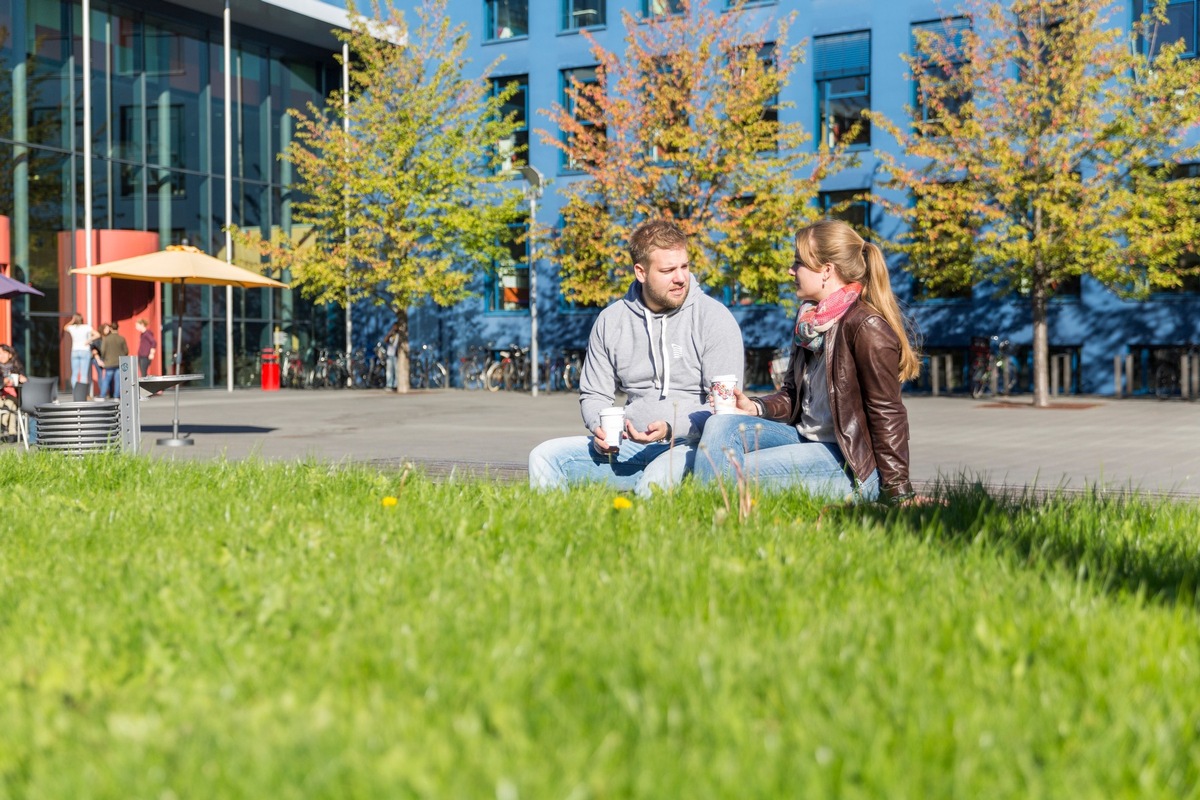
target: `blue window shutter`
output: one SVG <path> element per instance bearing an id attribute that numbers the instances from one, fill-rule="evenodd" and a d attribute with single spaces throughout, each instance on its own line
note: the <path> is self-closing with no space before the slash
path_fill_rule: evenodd
<path id="1" fill-rule="evenodd" d="M 967 17 L 955 17 L 948 20 L 939 20 L 912 24 L 913 31 L 925 30 L 937 35 L 953 46 L 960 54 L 963 46 L 963 33 L 971 29 L 971 20 Z M 914 32 L 913 43 L 915 52 L 916 38 Z"/>
<path id="2" fill-rule="evenodd" d="M 824 80 L 853 75 L 870 74 L 870 30 L 851 33 L 820 37 L 814 40 L 814 79 Z"/>

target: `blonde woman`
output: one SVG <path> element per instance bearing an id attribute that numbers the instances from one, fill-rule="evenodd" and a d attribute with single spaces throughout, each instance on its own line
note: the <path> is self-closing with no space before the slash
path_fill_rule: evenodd
<path id="1" fill-rule="evenodd" d="M 75 313 L 64 328 L 65 332 L 71 336 L 71 356 L 72 384 L 85 383 L 89 384 L 89 394 L 91 385 L 90 372 L 92 360 L 91 342 L 101 336 L 98 332 L 85 322 L 81 314 Z"/>
<path id="2" fill-rule="evenodd" d="M 824 219 L 799 231 L 795 239 L 795 260 L 790 270 L 801 306 L 794 334 L 790 363 L 782 388 L 773 394 L 752 398 L 735 391 L 738 414 L 715 415 L 706 422 L 695 466 L 695 479 L 705 482 L 742 473 L 769 491 L 798 486 L 817 496 L 900 502 L 914 497 L 909 475 L 909 430 L 906 410 L 901 399 L 901 382 L 917 376 L 920 362 L 906 334 L 903 318 L 891 288 L 886 264 L 881 249 L 861 238 L 848 223 Z"/>

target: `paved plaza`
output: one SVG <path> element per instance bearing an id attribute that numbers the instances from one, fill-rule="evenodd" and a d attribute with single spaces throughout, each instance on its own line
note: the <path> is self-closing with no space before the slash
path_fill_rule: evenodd
<path id="1" fill-rule="evenodd" d="M 547 438 L 583 433 L 576 395 L 447 390 L 419 391 L 401 395 L 380 391 L 334 390 L 265 392 L 258 390 L 194 390 L 181 392 L 179 405 L 180 431 L 192 434 L 195 446 L 178 448 L 156 445 L 156 439 L 170 436 L 173 409 L 171 393 L 142 401 L 142 452 L 156 458 L 305 459 L 397 465 L 411 461 L 441 475 L 453 471 L 523 481 L 528 451 Z M 1200 497 L 1200 403 L 1075 398 L 1040 411 L 1029 407 L 1027 399 L 1002 404 L 959 397 L 906 396 L 912 431 L 912 477 L 919 483 L 964 476 L 995 486 L 1082 490 L 1094 487 Z"/>

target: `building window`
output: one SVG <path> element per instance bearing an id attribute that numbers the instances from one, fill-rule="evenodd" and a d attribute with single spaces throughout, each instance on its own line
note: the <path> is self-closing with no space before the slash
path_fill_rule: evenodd
<path id="1" fill-rule="evenodd" d="M 523 37 L 528 35 L 528 0 L 485 0 L 485 40 L 501 40 L 516 37 Z"/>
<path id="2" fill-rule="evenodd" d="M 584 114 L 576 97 L 586 97 L 586 87 L 599 84 L 599 68 L 594 66 L 563 70 L 561 74 L 561 105 L 571 116 L 593 136 L 603 137 L 603 132 L 599 130 L 594 118 L 589 114 Z M 573 154 L 564 154 L 563 169 L 570 171 L 578 171 L 589 165 L 590 161 Z"/>
<path id="3" fill-rule="evenodd" d="M 819 144 L 833 145 L 839 143 L 864 147 L 870 145 L 870 124 L 861 114 L 870 108 L 870 67 L 871 43 L 869 30 L 846 34 L 819 37 L 814 40 L 814 76 L 818 109 Z"/>
<path id="4" fill-rule="evenodd" d="M 913 83 L 915 115 L 922 131 L 927 133 L 937 130 L 936 123 L 941 114 L 937 104 L 943 105 L 946 115 L 955 116 L 970 97 L 967 87 L 956 87 L 958 91 L 953 91 L 948 83 L 954 80 L 957 68 L 965 62 L 963 34 L 970 30 L 970 20 L 964 16 L 951 19 L 917 23 L 912 26 L 912 48 L 914 60 L 913 69 L 915 73 L 930 77 L 935 83 L 935 90 L 932 96 L 923 94 L 916 74 Z M 947 64 L 940 63 L 934 54 L 945 55 Z M 921 46 L 921 39 L 926 39 L 925 47 Z"/>
<path id="5" fill-rule="evenodd" d="M 527 241 L 525 237 L 527 226 L 523 221 L 509 225 L 509 237 L 506 243 L 513 263 L 509 266 L 496 267 L 488 276 L 486 290 L 487 312 L 526 312 L 529 308 L 529 274 Z"/>
<path id="6" fill-rule="evenodd" d="M 1195 58 L 1198 53 L 1198 26 L 1200 19 L 1198 0 L 1175 0 L 1167 5 L 1166 10 L 1167 21 L 1163 23 L 1154 23 L 1142 41 L 1143 50 L 1152 57 L 1156 56 L 1162 47 L 1183 40 L 1184 44 L 1183 58 Z M 1149 12 L 1154 5 L 1143 0 L 1134 0 L 1134 18 L 1139 19 L 1143 13 Z"/>
<path id="7" fill-rule="evenodd" d="M 870 217 L 871 205 L 865 194 L 865 190 L 848 190 L 820 192 L 818 196 L 818 201 L 823 214 L 827 217 L 844 221 L 852 225 L 861 233 L 871 230 Z"/>
<path id="8" fill-rule="evenodd" d="M 684 9 L 683 0 L 642 0 L 642 16 L 648 18 L 658 17 L 683 13 Z"/>
<path id="9" fill-rule="evenodd" d="M 605 0 L 562 0 L 562 13 L 561 28 L 565 31 L 569 31 L 592 27 L 601 26 L 606 23 L 605 10 Z"/>
<path id="10" fill-rule="evenodd" d="M 128 161 L 121 165 L 120 193 L 122 197 L 133 197 L 140 182 L 140 167 L 135 163 L 141 160 L 140 146 L 131 144 L 143 140 L 152 159 L 166 159 L 166 166 L 176 170 L 184 168 L 183 159 L 186 137 L 186 132 L 183 123 L 184 107 L 181 103 L 168 106 L 166 139 L 162 139 L 158 113 L 143 115 L 137 106 L 123 105 L 120 110 L 120 140 L 123 144 L 123 157 Z M 173 197 L 181 198 L 186 196 L 186 187 L 177 175 L 173 178 L 166 169 L 151 172 L 158 182 L 157 187 L 169 186 Z M 138 134 L 137 129 L 144 115 L 144 141 Z M 160 166 L 157 161 L 151 166 Z"/>
<path id="11" fill-rule="evenodd" d="M 494 96 L 500 94 L 512 84 L 516 83 L 516 90 L 501 107 L 501 112 L 505 118 L 512 116 L 517 126 L 510 136 L 497 142 L 498 156 L 500 160 L 498 171 L 503 172 L 513 171 L 527 162 L 529 138 L 528 121 L 528 75 L 518 75 L 492 79 L 492 92 Z"/>

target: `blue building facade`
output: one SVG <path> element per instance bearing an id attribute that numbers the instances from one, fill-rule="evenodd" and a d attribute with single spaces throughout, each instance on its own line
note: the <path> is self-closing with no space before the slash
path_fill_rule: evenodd
<path id="1" fill-rule="evenodd" d="M 12 341 L 33 374 L 53 374 L 62 367 L 62 316 L 83 306 L 82 286 L 68 276 L 70 267 L 83 265 L 81 230 L 88 210 L 98 232 L 153 234 L 153 248 L 186 241 L 220 257 L 225 224 L 288 232 L 294 198 L 289 167 L 277 158 L 291 139 L 289 112 L 340 90 L 342 75 L 334 57 L 340 46 L 331 30 L 348 25 L 342 0 L 231 0 L 233 60 L 233 216 L 224 218 L 223 0 L 89 0 L 93 194 L 84 192 L 83 65 L 83 0 L 0 0 L 0 269 L 43 290 L 47 296 L 0 302 L 0 327 L 10 323 Z M 596 65 L 583 29 L 608 50 L 620 51 L 626 38 L 624 11 L 634 19 L 679 8 L 678 0 L 449 0 L 448 13 L 470 33 L 470 59 L 480 68 L 499 59 L 493 78 L 523 86 L 511 103 L 525 124 L 512 144 L 529 146 L 528 159 L 549 181 L 536 213 L 541 226 L 558 222 L 562 188 L 585 177 L 542 137 L 559 135 L 543 111 L 564 102 L 567 81 L 592 79 Z M 894 3 L 875 0 L 768 0 L 726 12 L 733 23 L 755 24 L 794 14 L 789 39 L 808 41 L 808 59 L 792 70 L 779 114 L 820 136 L 824 121 L 869 108 L 901 121 L 915 96 L 901 55 L 912 51 L 914 27 L 939 21 L 942 8 L 933 0 Z M 1174 359 L 1177 349 L 1200 340 L 1200 284 L 1137 301 L 1125 300 L 1087 277 L 1056 297 L 1050 316 L 1050 344 L 1071 368 L 1069 391 L 1112 394 L 1114 357 L 1133 355 L 1136 388 L 1146 388 L 1157 364 Z M 153 298 L 169 354 L 177 307 L 182 310 L 184 367 L 221 386 L 230 379 L 228 352 L 234 353 L 237 386 L 255 383 L 255 354 L 284 335 L 289 346 L 344 348 L 348 321 L 336 307 L 315 307 L 295 291 L 235 289 L 232 309 L 222 289 L 190 287 L 177 306 L 170 286 Z M 959 297 L 923 298 L 898 259 L 893 259 L 893 282 L 923 338 L 923 349 L 962 387 L 972 338 L 997 336 L 1012 341 L 1022 367 L 1017 389 L 1029 388 L 1030 311 L 1026 302 L 982 285 Z M 427 305 L 411 309 L 412 343 L 429 344 L 451 368 L 471 349 L 531 344 L 530 277 L 525 267 L 490 275 L 479 265 L 475 298 L 448 309 Z M 583 348 L 597 310 L 572 307 L 561 296 L 555 262 L 536 252 L 539 351 L 549 356 Z M 765 383 L 769 355 L 788 340 L 791 311 L 776 305 L 743 304 L 726 297 L 745 334 L 749 385 Z M 857 144 L 861 165 L 829 178 L 818 201 L 830 206 L 851 193 L 878 190 L 875 151 L 895 148 L 883 134 L 869 130 Z M 369 353 L 391 323 L 386 311 L 363 304 L 351 309 L 352 345 Z M 1196 58 L 1200 0 L 1172 0 L 1170 36 L 1183 38 Z M 855 210 L 882 241 L 898 233 L 897 221 L 862 203 Z M 1114 19 L 1130 25 L 1139 0 L 1121 0 Z M 125 321 L 119 296 L 97 311 Z M 930 388 L 927 374 L 913 389 Z"/>
<path id="2" fill-rule="evenodd" d="M 524 90 L 512 101 L 526 124 L 529 160 L 550 182 L 538 210 L 539 224 L 556 224 L 561 203 L 558 189 L 581 177 L 557 150 L 542 141 L 541 131 L 556 134 L 542 110 L 565 101 L 564 88 L 571 77 L 585 80 L 596 64 L 581 30 L 586 29 L 605 49 L 619 51 L 625 40 L 624 11 L 641 20 L 648 13 L 676 7 L 667 0 L 449 0 L 452 19 L 465 23 L 471 38 L 473 63 L 483 65 L 502 58 L 493 75 L 504 82 L 519 81 Z M 807 60 L 795 67 L 782 98 L 787 105 L 779 114 L 819 135 L 822 117 L 866 107 L 901 121 L 915 96 L 902 55 L 912 52 L 915 26 L 939 22 L 943 10 L 934 0 L 897 3 L 864 0 L 780 0 L 742 7 L 729 15 L 747 15 L 759 21 L 795 13 L 789 39 L 808 39 Z M 1144 390 L 1157 363 L 1175 358 L 1176 349 L 1200 339 L 1200 286 L 1155 294 L 1144 300 L 1126 300 L 1085 276 L 1075 287 L 1061 287 L 1050 312 L 1049 341 L 1067 391 L 1110 395 L 1114 390 L 1114 356 L 1134 355 L 1135 389 Z M 898 259 L 893 259 L 893 284 L 921 333 L 924 352 L 938 357 L 943 376 L 948 356 L 952 384 L 964 385 L 972 338 L 997 336 L 1010 341 L 1021 368 L 1016 390 L 1028 390 L 1031 382 L 1031 312 L 1024 298 L 1001 295 L 986 284 L 958 297 L 924 299 Z M 477 280 L 478 298 L 451 309 L 415 308 L 412 329 L 414 342 L 432 344 L 449 360 L 473 346 L 529 345 L 528 275 L 521 271 Z M 561 299 L 554 262 L 538 259 L 539 350 L 547 354 L 584 347 L 595 310 L 575 310 Z M 768 355 L 788 339 L 791 312 L 776 305 L 731 305 L 742 327 L 749 351 L 747 383 L 764 383 Z M 822 187 L 821 203 L 832 204 L 851 192 L 878 191 L 875 150 L 894 150 L 896 144 L 879 131 L 868 131 L 857 145 L 862 165 L 831 177 Z M 1197 0 L 1180 0 L 1171 4 L 1172 34 L 1184 37 L 1193 58 L 1197 51 Z M 881 240 L 897 234 L 897 222 L 879 207 L 857 208 Z M 1134 6 L 1118 4 L 1115 20 L 1132 24 Z M 837 58 L 836 81 L 827 67 L 829 58 Z M 929 388 L 928 374 L 911 388 Z"/>

